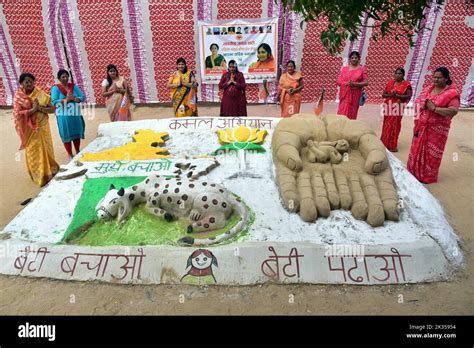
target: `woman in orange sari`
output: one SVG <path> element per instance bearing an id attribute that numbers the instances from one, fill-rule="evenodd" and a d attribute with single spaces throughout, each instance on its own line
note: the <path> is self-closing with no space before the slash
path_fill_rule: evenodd
<path id="1" fill-rule="evenodd" d="M 427 184 L 437 182 L 439 170 L 447 139 L 451 124 L 452 118 L 457 114 L 460 104 L 460 95 L 453 84 L 450 78 L 448 69 L 444 67 L 437 68 L 433 75 L 434 83 L 425 88 L 415 102 L 415 109 L 416 115 L 414 129 L 414 134 L 407 164 L 407 169 L 421 182 Z"/>
<path id="2" fill-rule="evenodd" d="M 116 66 L 110 63 L 107 67 L 107 78 L 102 81 L 102 96 L 106 98 L 106 106 L 111 122 L 120 121 L 131 121 L 131 109 L 130 90 L 123 76 L 119 76 L 118 70 Z"/>
<path id="3" fill-rule="evenodd" d="M 20 150 L 25 149 L 25 154 L 27 167 L 30 177 L 37 185 L 42 186 L 47 184 L 59 170 L 59 166 L 54 158 L 54 154 L 53 145 L 48 117 L 47 113 L 54 113 L 55 109 L 51 104 L 51 96 L 35 86 L 35 77 L 30 73 L 22 73 L 19 80 L 21 86 L 16 93 L 14 99 L 14 108 L 13 112 L 15 127 L 20 139 Z"/>
<path id="4" fill-rule="evenodd" d="M 381 140 L 387 149 L 392 152 L 398 152 L 398 139 L 401 128 L 401 123 L 406 103 L 412 98 L 412 88 L 410 83 L 404 79 L 405 70 L 400 67 L 396 69 L 394 79 L 389 81 L 382 96 L 385 100 L 383 105 L 384 111 L 384 117 L 381 138 Z"/>
<path id="5" fill-rule="evenodd" d="M 287 63 L 287 72 L 280 77 L 279 84 L 277 100 L 280 100 L 281 106 L 281 117 L 290 117 L 291 115 L 299 113 L 300 109 L 301 101 L 301 91 L 303 88 L 303 79 L 301 73 L 296 71 L 296 66 L 294 60 L 289 60 Z"/>

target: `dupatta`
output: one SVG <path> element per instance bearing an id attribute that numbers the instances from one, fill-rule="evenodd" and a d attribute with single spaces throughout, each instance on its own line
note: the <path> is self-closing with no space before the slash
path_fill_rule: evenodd
<path id="1" fill-rule="evenodd" d="M 20 150 L 24 149 L 28 141 L 28 138 L 31 130 L 36 130 L 38 127 L 38 117 L 43 113 L 37 112 L 28 116 L 28 110 L 32 108 L 34 99 L 37 99 L 40 107 L 45 107 L 51 104 L 51 97 L 39 88 L 35 87 L 32 93 L 28 95 L 24 92 L 23 88 L 18 89 L 14 98 L 14 106 L 13 115 L 16 131 L 20 139 Z"/>

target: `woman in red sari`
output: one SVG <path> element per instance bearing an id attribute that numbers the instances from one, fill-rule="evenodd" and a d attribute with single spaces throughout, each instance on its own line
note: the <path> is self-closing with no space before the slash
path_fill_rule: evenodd
<path id="1" fill-rule="evenodd" d="M 398 151 L 397 147 L 399 134 L 401 129 L 401 123 L 406 103 L 412 98 L 412 88 L 410 83 L 404 79 L 405 70 L 400 67 L 395 70 L 394 79 L 389 81 L 381 97 L 386 98 L 383 105 L 384 109 L 384 117 L 381 138 L 382 142 L 389 151 L 394 152 Z"/>
<path id="2" fill-rule="evenodd" d="M 247 116 L 247 112 L 246 105 L 247 105 L 245 89 L 246 89 L 246 85 L 244 77 L 242 73 L 238 71 L 236 60 L 231 60 L 229 63 L 228 71 L 222 75 L 219 85 L 219 89 L 223 90 L 223 95 L 221 103 L 220 116 Z"/>
<path id="3" fill-rule="evenodd" d="M 338 114 L 347 116 L 350 119 L 356 119 L 359 107 L 359 102 L 362 92 L 363 87 L 368 86 L 367 68 L 359 64 L 360 60 L 360 54 L 354 50 L 349 56 L 350 65 L 342 68 L 342 69 L 337 79 L 337 85 L 340 86 Z"/>
<path id="4" fill-rule="evenodd" d="M 407 169 L 421 182 L 427 184 L 437 182 L 439 169 L 444 151 L 451 123 L 452 117 L 457 114 L 460 103 L 460 95 L 450 79 L 448 69 L 444 67 L 437 68 L 433 75 L 433 84 L 425 88 L 415 103 L 415 110 L 416 114 L 412 144 L 407 165 Z"/>

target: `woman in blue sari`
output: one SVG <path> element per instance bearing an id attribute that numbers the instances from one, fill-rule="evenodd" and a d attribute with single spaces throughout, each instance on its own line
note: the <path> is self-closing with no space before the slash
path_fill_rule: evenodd
<path id="1" fill-rule="evenodd" d="M 81 114 L 80 103 L 84 101 L 85 97 L 79 87 L 73 83 L 69 83 L 70 76 L 68 71 L 61 69 L 58 72 L 57 76 L 60 83 L 53 86 L 51 96 L 52 94 L 52 103 L 56 108 L 56 116 L 61 139 L 68 154 L 71 160 L 73 157 L 71 142 L 73 143 L 77 154 L 80 150 L 80 139 L 84 139 L 85 122 Z"/>

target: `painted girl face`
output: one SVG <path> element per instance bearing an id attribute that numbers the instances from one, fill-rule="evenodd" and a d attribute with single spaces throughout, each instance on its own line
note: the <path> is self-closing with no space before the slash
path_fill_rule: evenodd
<path id="1" fill-rule="evenodd" d="M 113 80 L 116 76 L 117 78 L 117 71 L 114 69 L 110 69 L 108 72 L 109 75 Z"/>
<path id="2" fill-rule="evenodd" d="M 177 67 L 179 71 L 183 72 L 186 66 L 183 62 L 181 62 L 177 64 Z"/>
<path id="3" fill-rule="evenodd" d="M 262 47 L 261 46 L 258 50 L 258 52 L 257 56 L 259 61 L 263 62 L 268 59 L 268 54 L 266 50 Z"/>
<path id="4" fill-rule="evenodd" d="M 65 73 L 63 73 L 60 77 L 60 82 L 63 84 L 67 84 L 69 80 L 69 75 Z"/>
<path id="5" fill-rule="evenodd" d="M 434 84 L 438 87 L 445 87 L 447 82 L 447 78 L 444 77 L 441 72 L 435 72 L 433 75 L 433 80 Z"/>
<path id="6" fill-rule="evenodd" d="M 30 77 L 25 77 L 21 85 L 22 85 L 23 89 L 28 93 L 32 91 L 34 89 L 35 83 Z"/>
<path id="7" fill-rule="evenodd" d="M 207 256 L 203 253 L 198 254 L 200 255 L 195 256 L 192 260 L 192 266 L 198 269 L 205 269 L 211 266 L 212 262 L 212 258 Z"/>
<path id="8" fill-rule="evenodd" d="M 354 65 L 355 66 L 359 64 L 359 60 L 360 60 L 358 56 L 355 54 L 354 54 L 350 57 L 350 61 L 351 65 Z"/>

